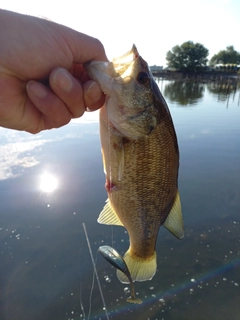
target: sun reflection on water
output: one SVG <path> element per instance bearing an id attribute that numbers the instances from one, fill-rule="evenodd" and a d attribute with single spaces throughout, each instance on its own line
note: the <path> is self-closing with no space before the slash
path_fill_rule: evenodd
<path id="1" fill-rule="evenodd" d="M 50 193 L 54 191 L 58 186 L 58 182 L 57 178 L 53 175 L 49 173 L 45 172 L 41 175 L 40 180 L 40 188 L 43 192 Z"/>

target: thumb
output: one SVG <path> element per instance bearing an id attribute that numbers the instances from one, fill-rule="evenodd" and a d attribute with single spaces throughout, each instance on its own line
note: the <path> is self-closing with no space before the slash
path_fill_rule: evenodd
<path id="1" fill-rule="evenodd" d="M 76 31 L 70 28 L 66 27 L 62 25 L 54 24 L 55 28 L 59 29 L 58 32 L 60 31 L 62 37 L 69 47 L 71 51 L 73 58 L 73 62 L 82 64 L 88 61 L 93 60 L 104 61 L 108 61 L 103 44 L 98 39 Z M 53 25 L 50 26 L 53 27 Z"/>

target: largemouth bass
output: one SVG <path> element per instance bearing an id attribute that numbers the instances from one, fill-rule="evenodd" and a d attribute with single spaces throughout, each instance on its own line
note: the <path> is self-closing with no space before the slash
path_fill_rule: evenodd
<path id="1" fill-rule="evenodd" d="M 106 95 L 106 104 L 100 111 L 100 130 L 104 171 L 106 175 L 106 181 L 105 185 L 108 195 L 108 200 L 99 217 L 97 222 L 104 224 L 124 226 L 128 232 L 130 240 L 130 247 L 123 257 L 134 281 L 140 281 L 151 280 L 157 269 L 156 256 L 156 242 L 160 225 L 164 226 L 179 239 L 183 238 L 184 234 L 180 200 L 178 189 L 179 150 L 173 123 L 168 107 L 150 71 L 147 63 L 139 54 L 134 45 L 129 52 L 111 62 L 91 61 L 86 67 L 89 76 L 98 82 L 102 90 Z M 118 270 L 117 275 L 120 281 L 124 283 L 129 283 L 125 274 Z"/>

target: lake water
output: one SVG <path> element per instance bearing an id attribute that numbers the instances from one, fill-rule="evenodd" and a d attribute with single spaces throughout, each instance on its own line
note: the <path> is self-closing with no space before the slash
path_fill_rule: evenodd
<path id="1" fill-rule="evenodd" d="M 212 83 L 186 82 L 159 80 L 159 86 L 168 103 L 177 132 L 181 158 L 180 165 L 179 184 L 185 227 L 185 238 L 179 241 L 162 227 L 157 241 L 158 271 L 151 281 L 135 284 L 136 295 L 143 300 L 143 305 L 133 305 L 126 302 L 129 292 L 129 287 L 120 283 L 116 278 L 115 269 L 97 253 L 98 247 L 104 244 L 113 245 L 122 255 L 128 247 L 128 236 L 124 228 L 99 225 L 96 221 L 106 199 L 98 130 L 98 112 L 89 114 L 63 128 L 41 133 L 35 136 L 26 133 L 0 129 L 0 320 L 54 320 L 87 319 L 90 307 L 90 319 L 107 319 L 96 281 L 92 287 L 93 269 L 82 224 L 86 225 L 109 317 L 113 320 L 127 319 L 132 320 L 212 320 L 239 320 L 240 314 L 240 105 L 240 88 L 229 89 Z"/>

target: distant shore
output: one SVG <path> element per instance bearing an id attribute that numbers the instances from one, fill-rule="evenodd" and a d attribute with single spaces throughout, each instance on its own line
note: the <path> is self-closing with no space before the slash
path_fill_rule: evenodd
<path id="1" fill-rule="evenodd" d="M 154 72 L 152 73 L 154 77 L 158 78 L 182 80 L 194 80 L 217 81 L 221 81 L 229 79 L 237 81 L 240 81 L 240 74 L 236 72 L 222 72 L 218 71 L 190 72 L 180 72 L 176 71 L 162 70 L 163 71 Z"/>

